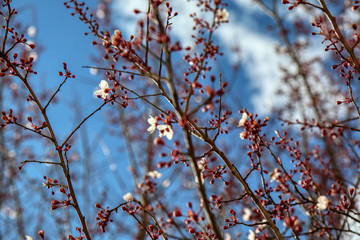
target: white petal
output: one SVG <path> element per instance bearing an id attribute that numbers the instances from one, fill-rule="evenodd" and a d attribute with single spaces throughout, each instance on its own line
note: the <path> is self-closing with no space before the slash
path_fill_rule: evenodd
<path id="1" fill-rule="evenodd" d="M 167 130 L 166 132 L 166 136 L 170 141 L 173 137 L 173 131 L 170 127 L 168 132 Z"/>
<path id="2" fill-rule="evenodd" d="M 103 90 L 96 90 L 98 91 L 94 91 L 94 94 L 98 96 L 102 95 L 104 92 Z"/>
<path id="3" fill-rule="evenodd" d="M 159 134 L 160 137 L 166 136 L 169 140 L 171 140 L 173 136 L 173 132 L 170 125 L 158 125 L 157 127 L 160 133 Z"/>
<path id="4" fill-rule="evenodd" d="M 155 131 L 156 127 L 155 125 L 152 125 L 146 130 L 151 134 Z"/>
<path id="5" fill-rule="evenodd" d="M 108 88 L 109 88 L 109 86 L 107 82 L 108 81 L 102 80 L 101 81 L 99 85 L 102 90 L 104 90 Z"/>
<path id="6" fill-rule="evenodd" d="M 157 122 L 155 118 L 150 115 L 149 116 L 148 120 L 147 120 L 150 125 L 153 125 Z"/>
<path id="7" fill-rule="evenodd" d="M 123 199 L 128 202 L 129 201 L 133 198 L 132 194 L 130 193 L 126 193 L 128 194 L 123 195 Z"/>

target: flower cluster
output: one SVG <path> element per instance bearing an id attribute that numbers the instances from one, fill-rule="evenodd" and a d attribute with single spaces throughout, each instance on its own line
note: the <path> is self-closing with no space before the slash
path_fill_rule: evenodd
<path id="1" fill-rule="evenodd" d="M 159 136 L 162 137 L 164 136 L 167 137 L 170 141 L 173 137 L 173 133 L 174 135 L 172 128 L 169 124 L 157 124 L 157 122 L 159 119 L 160 118 L 156 117 L 155 118 L 150 115 L 149 114 L 148 122 L 150 125 L 150 126 L 147 130 L 151 135 L 157 128 L 159 131 Z"/>

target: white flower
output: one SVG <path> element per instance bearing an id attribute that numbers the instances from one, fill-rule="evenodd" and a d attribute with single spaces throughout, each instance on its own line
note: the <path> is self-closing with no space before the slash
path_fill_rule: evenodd
<path id="1" fill-rule="evenodd" d="M 266 219 L 264 219 L 261 221 L 265 224 L 258 225 L 257 230 L 256 228 L 255 233 L 259 233 L 267 226 L 266 221 L 267 223 Z"/>
<path id="2" fill-rule="evenodd" d="M 155 170 L 153 171 L 151 171 L 147 173 L 147 175 L 153 178 L 161 178 L 162 174 Z"/>
<path id="3" fill-rule="evenodd" d="M 223 22 L 227 22 L 228 20 L 229 14 L 225 8 L 221 9 L 218 9 L 216 13 L 215 23 L 216 22 L 218 23 Z"/>
<path id="4" fill-rule="evenodd" d="M 205 166 L 207 165 L 207 161 L 206 158 L 203 158 L 197 162 L 197 167 L 198 165 L 199 170 L 204 171 Z"/>
<path id="5" fill-rule="evenodd" d="M 248 135 L 248 133 L 244 131 L 240 133 L 240 138 L 243 140 L 245 140 Z"/>
<path id="6" fill-rule="evenodd" d="M 150 126 L 147 130 L 150 134 L 154 132 L 156 128 L 156 122 L 157 124 L 156 118 L 155 118 L 150 115 L 149 116 L 148 120 L 147 120 L 150 125 Z"/>
<path id="7" fill-rule="evenodd" d="M 318 210 L 321 210 L 319 211 L 327 209 L 329 202 L 329 200 L 325 197 L 327 196 L 319 196 L 317 200 L 317 206 Z"/>
<path id="8" fill-rule="evenodd" d="M 270 173 L 269 175 L 271 180 L 269 181 L 273 182 L 273 181 L 277 180 L 277 179 L 281 174 L 281 173 L 276 167 L 275 171 Z"/>
<path id="9" fill-rule="evenodd" d="M 123 196 L 124 201 L 128 202 L 129 201 L 133 198 L 132 194 L 130 193 L 128 193 L 124 195 Z"/>
<path id="10" fill-rule="evenodd" d="M 29 26 L 27 29 L 27 33 L 31 38 L 35 36 L 36 34 L 36 27 L 34 26 Z"/>
<path id="11" fill-rule="evenodd" d="M 248 116 L 246 112 L 244 112 L 241 119 L 239 120 L 238 127 L 240 127 L 244 126 L 244 125 L 247 120 Z"/>
<path id="12" fill-rule="evenodd" d="M 94 94 L 97 96 L 101 96 L 104 100 L 108 95 L 109 90 L 110 92 L 109 86 L 107 82 L 108 81 L 102 80 L 101 81 L 99 85 L 99 86 L 102 89 L 95 91 L 94 90 Z"/>
<path id="13" fill-rule="evenodd" d="M 26 238 L 26 240 L 33 240 L 33 238 L 27 235 L 25 236 Z"/>
<path id="14" fill-rule="evenodd" d="M 168 179 L 166 179 L 162 182 L 162 186 L 165 188 L 169 187 L 171 183 L 172 182 Z"/>
<path id="15" fill-rule="evenodd" d="M 225 233 L 224 240 L 231 240 L 231 235 L 229 233 Z"/>
<path id="16" fill-rule="evenodd" d="M 166 136 L 169 140 L 171 140 L 173 136 L 173 130 L 172 130 L 170 125 L 158 125 L 157 128 L 158 129 L 160 133 L 159 134 L 160 137 Z"/>
<path id="17" fill-rule="evenodd" d="M 242 219 L 245 221 L 249 221 L 250 217 L 251 217 L 251 213 L 252 213 L 250 209 L 248 208 L 244 208 L 244 214 L 242 215 Z"/>
<path id="18" fill-rule="evenodd" d="M 248 236 L 248 240 L 255 240 L 255 236 L 256 238 L 254 231 L 250 230 L 248 231 L 250 232 Z"/>

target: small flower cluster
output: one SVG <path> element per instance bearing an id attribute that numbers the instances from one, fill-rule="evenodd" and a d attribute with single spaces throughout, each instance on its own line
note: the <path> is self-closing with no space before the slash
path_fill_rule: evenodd
<path id="1" fill-rule="evenodd" d="M 102 208 L 102 206 L 98 203 L 96 203 L 95 207 L 101 209 L 99 213 L 97 215 L 96 220 L 100 222 L 97 222 L 96 225 L 100 227 L 102 233 L 103 231 L 103 234 L 106 230 L 106 226 L 107 226 L 109 222 L 114 222 L 112 221 L 114 220 L 110 219 L 111 211 L 109 211 L 109 207 L 105 208 L 107 209 Z"/>
<path id="2" fill-rule="evenodd" d="M 66 191 L 64 187 L 62 187 L 58 190 L 62 193 L 66 195 L 67 199 L 68 200 L 64 200 L 60 202 L 56 200 L 54 200 L 50 203 L 52 203 L 51 209 L 54 210 L 58 208 L 65 207 L 69 206 L 71 203 L 71 198 L 70 194 L 66 193 Z"/>
<path id="3" fill-rule="evenodd" d="M 17 119 L 18 118 L 13 115 L 13 110 L 11 109 L 9 109 L 9 113 L 7 115 L 5 111 L 2 111 L 2 120 L 5 122 L 0 124 L 1 127 L 5 127 L 6 125 L 16 123 Z"/>
<path id="4" fill-rule="evenodd" d="M 155 117 L 155 118 L 150 115 L 149 114 L 148 122 L 150 125 L 150 126 L 147 130 L 151 135 L 157 128 L 159 131 L 159 137 L 163 137 L 164 136 L 168 138 L 170 141 L 173 137 L 173 131 L 171 125 L 167 124 L 158 124 L 157 122 L 162 119 L 158 118 L 160 117 Z"/>

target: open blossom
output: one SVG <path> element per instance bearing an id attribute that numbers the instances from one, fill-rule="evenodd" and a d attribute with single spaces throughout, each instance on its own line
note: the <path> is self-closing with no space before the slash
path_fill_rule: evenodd
<path id="1" fill-rule="evenodd" d="M 101 81 L 99 85 L 99 86 L 102 89 L 95 91 L 94 90 L 94 94 L 97 96 L 101 96 L 103 99 L 107 98 L 108 95 L 110 90 L 109 86 L 107 82 L 108 81 L 102 80 Z"/>
<path id="2" fill-rule="evenodd" d="M 327 209 L 329 202 L 329 200 L 325 197 L 327 196 L 319 196 L 317 200 L 317 206 L 318 210 L 321 210 L 319 211 Z"/>
<path id="3" fill-rule="evenodd" d="M 224 240 L 231 240 L 231 235 L 229 233 L 225 233 L 224 236 Z"/>
<path id="4" fill-rule="evenodd" d="M 240 133 L 240 137 L 243 141 L 244 140 L 248 137 L 249 134 L 246 132 L 244 131 Z"/>
<path id="5" fill-rule="evenodd" d="M 241 119 L 239 120 L 238 127 L 240 127 L 244 126 L 244 125 L 247 120 L 248 116 L 246 112 L 244 112 Z"/>
<path id="6" fill-rule="evenodd" d="M 26 240 L 33 240 L 33 238 L 27 235 L 25 236 L 26 238 Z"/>
<path id="7" fill-rule="evenodd" d="M 204 171 L 206 164 L 207 166 L 207 162 L 206 158 L 202 158 L 202 159 L 197 162 L 197 163 L 199 170 Z"/>
<path id="8" fill-rule="evenodd" d="M 124 201 L 128 202 L 129 201 L 133 198 L 132 194 L 130 193 L 128 193 L 124 195 L 123 196 Z"/>
<path id="9" fill-rule="evenodd" d="M 248 231 L 250 232 L 248 236 L 248 240 L 255 240 L 256 235 L 255 235 L 254 231 L 250 230 Z"/>
<path id="10" fill-rule="evenodd" d="M 171 183 L 172 182 L 168 179 L 166 179 L 162 182 L 162 186 L 165 188 L 169 187 Z"/>
<path id="11" fill-rule="evenodd" d="M 228 20 L 229 14 L 225 8 L 221 9 L 219 9 L 216 11 L 216 15 L 215 22 L 219 23 L 222 22 L 227 22 Z"/>
<path id="12" fill-rule="evenodd" d="M 242 215 L 242 219 L 245 221 L 249 221 L 251 216 L 251 212 L 252 213 L 250 209 L 248 208 L 244 208 L 244 214 Z"/>
<path id="13" fill-rule="evenodd" d="M 155 170 L 153 171 L 148 172 L 148 174 L 147 175 L 153 178 L 161 178 L 162 174 Z"/>
<path id="14" fill-rule="evenodd" d="M 160 137 L 166 136 L 169 140 L 171 140 L 173 136 L 173 131 L 170 125 L 158 125 L 157 128 L 158 129 L 160 133 L 159 134 Z"/>
<path id="15" fill-rule="evenodd" d="M 150 115 L 149 116 L 148 120 L 147 120 L 150 125 L 150 126 L 147 130 L 150 134 L 154 132 L 156 128 L 156 122 L 157 124 L 156 118 L 155 118 Z"/>
<path id="16" fill-rule="evenodd" d="M 157 121 L 156 118 L 155 118 L 150 115 L 149 116 L 148 120 L 147 120 L 150 125 L 148 129 L 147 130 L 150 134 L 154 132 L 156 128 L 159 130 L 159 136 L 161 137 L 165 136 L 170 140 L 172 139 L 173 135 L 173 131 L 170 125 L 166 124 L 157 125 Z"/>
<path id="17" fill-rule="evenodd" d="M 269 175 L 270 177 L 270 181 L 272 182 L 276 180 L 277 180 L 277 179 L 281 174 L 280 170 L 279 170 L 277 167 L 273 173 L 272 171 Z"/>

